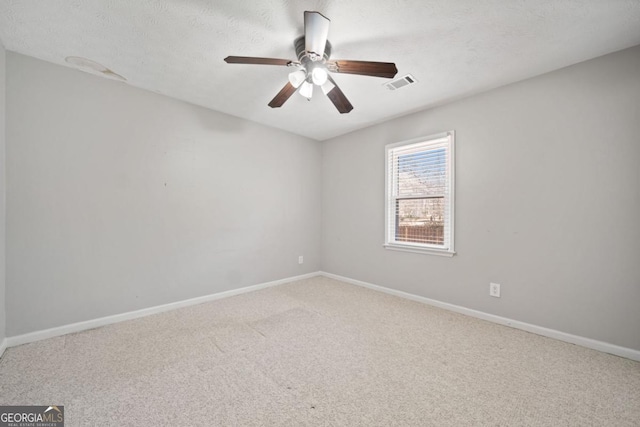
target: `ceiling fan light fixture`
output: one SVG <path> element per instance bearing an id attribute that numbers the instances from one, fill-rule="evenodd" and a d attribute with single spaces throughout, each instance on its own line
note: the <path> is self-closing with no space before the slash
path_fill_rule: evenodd
<path id="1" fill-rule="evenodd" d="M 290 82 L 293 87 L 298 88 L 306 79 L 306 72 L 303 68 L 293 72 L 288 75 L 289 82 Z"/>
<path id="2" fill-rule="evenodd" d="M 317 66 L 313 68 L 312 75 L 312 79 L 313 83 L 319 86 L 321 86 L 327 82 L 328 77 L 328 73 L 326 69 L 321 66 Z"/>
<path id="3" fill-rule="evenodd" d="M 313 84 L 306 81 L 302 84 L 302 85 L 299 91 L 300 95 L 308 99 L 311 99 L 313 94 L 313 89 L 314 85 Z"/>

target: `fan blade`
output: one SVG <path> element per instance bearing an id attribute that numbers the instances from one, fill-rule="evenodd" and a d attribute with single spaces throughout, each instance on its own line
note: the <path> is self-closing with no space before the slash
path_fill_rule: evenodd
<path id="1" fill-rule="evenodd" d="M 330 76 L 329 79 L 334 86 L 332 90 L 327 93 L 327 96 L 341 114 L 349 113 L 353 109 L 352 105 L 341 90 L 333 79 Z"/>
<path id="2" fill-rule="evenodd" d="M 333 60 L 327 62 L 327 67 L 330 71 L 340 73 L 364 75 L 387 78 L 392 78 L 396 75 L 398 71 L 394 63 L 346 60 Z"/>
<path id="3" fill-rule="evenodd" d="M 285 59 L 268 58 L 252 57 L 233 56 L 229 56 L 224 59 L 225 62 L 232 64 L 247 64 L 270 65 L 276 65 L 287 66 L 294 63 L 293 61 Z"/>
<path id="4" fill-rule="evenodd" d="M 282 106 L 297 89 L 291 83 L 287 82 L 287 83 L 280 91 L 270 102 L 268 105 L 272 108 L 278 108 Z"/>
<path id="5" fill-rule="evenodd" d="M 326 43 L 328 35 L 330 20 L 318 12 L 305 11 L 304 14 L 305 38 L 305 51 L 317 54 L 321 59 L 324 55 Z"/>

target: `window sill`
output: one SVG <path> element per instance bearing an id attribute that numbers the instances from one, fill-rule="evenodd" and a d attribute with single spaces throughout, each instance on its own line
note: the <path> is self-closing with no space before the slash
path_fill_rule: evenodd
<path id="1" fill-rule="evenodd" d="M 449 257 L 453 257 L 456 252 L 444 249 L 429 248 L 412 246 L 407 245 L 387 244 L 383 244 L 384 248 L 388 250 L 392 250 L 406 252 L 425 254 L 432 255 Z"/>

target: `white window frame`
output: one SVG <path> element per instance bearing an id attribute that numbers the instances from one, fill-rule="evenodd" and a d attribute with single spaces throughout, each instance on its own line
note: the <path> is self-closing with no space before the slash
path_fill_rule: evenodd
<path id="1" fill-rule="evenodd" d="M 454 246 L 455 193 L 455 131 L 449 131 L 441 133 L 386 145 L 385 150 L 385 239 L 384 247 L 387 249 L 452 257 L 455 253 Z M 397 197 L 393 191 L 397 184 L 393 181 L 397 175 L 395 165 L 390 165 L 390 152 L 397 148 L 417 144 L 440 144 L 446 141 L 448 146 L 446 159 L 448 175 L 447 180 L 448 197 L 445 197 L 445 212 L 449 211 L 448 230 L 445 226 L 444 245 L 437 245 L 399 241 L 395 240 L 396 229 L 390 225 L 396 223 L 396 201 Z"/>

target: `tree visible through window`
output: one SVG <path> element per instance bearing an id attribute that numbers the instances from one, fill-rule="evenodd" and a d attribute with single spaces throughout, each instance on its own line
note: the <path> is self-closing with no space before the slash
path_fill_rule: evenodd
<path id="1" fill-rule="evenodd" d="M 387 146 L 387 247 L 408 247 L 414 249 L 433 249 L 453 253 L 453 132 L 414 141 Z"/>

